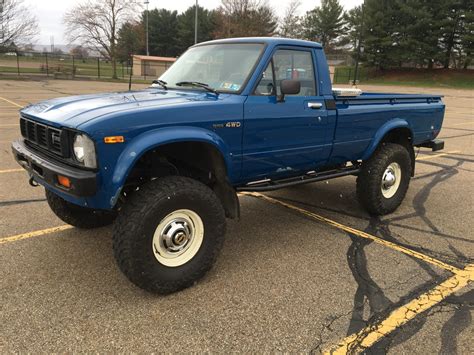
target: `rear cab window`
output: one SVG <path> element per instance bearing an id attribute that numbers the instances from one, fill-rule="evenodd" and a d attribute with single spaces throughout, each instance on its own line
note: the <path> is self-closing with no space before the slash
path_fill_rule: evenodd
<path id="1" fill-rule="evenodd" d="M 279 49 L 274 54 L 271 60 L 262 75 L 254 93 L 256 95 L 270 96 L 275 94 L 280 95 L 280 84 L 282 80 L 299 80 L 301 84 L 301 92 L 293 96 L 316 96 L 315 74 L 313 57 L 311 50 L 283 49 Z"/>

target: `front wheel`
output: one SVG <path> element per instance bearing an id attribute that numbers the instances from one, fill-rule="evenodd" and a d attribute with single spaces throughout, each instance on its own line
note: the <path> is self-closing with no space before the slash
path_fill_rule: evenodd
<path id="1" fill-rule="evenodd" d="M 367 160 L 362 163 L 361 171 L 358 176 L 357 181 L 357 195 L 360 203 L 371 215 L 384 215 L 395 211 L 404 199 L 408 188 L 412 171 L 411 157 L 407 149 L 401 145 L 390 143 L 385 143 Z"/>
<path id="2" fill-rule="evenodd" d="M 226 224 L 224 210 L 218 198 L 209 187 L 191 178 L 176 176 L 171 176 L 152 181 L 139 189 L 127 202 L 120 212 L 114 225 L 113 240 L 114 255 L 121 271 L 136 285 L 150 292 L 168 294 L 190 286 L 202 277 L 212 267 L 223 244 Z"/>

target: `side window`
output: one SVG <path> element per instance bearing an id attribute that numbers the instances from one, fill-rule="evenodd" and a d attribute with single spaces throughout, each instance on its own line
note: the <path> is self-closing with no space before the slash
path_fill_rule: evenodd
<path id="1" fill-rule="evenodd" d="M 254 92 L 255 95 L 268 96 L 274 95 L 275 94 L 274 89 L 273 70 L 272 63 L 270 60 L 270 62 L 265 70 L 262 74 L 262 76 Z"/>
<path id="2" fill-rule="evenodd" d="M 273 59 L 277 91 L 277 94 L 280 95 L 280 81 L 287 79 L 295 79 L 301 81 L 301 91 L 297 96 L 316 96 L 315 83 L 315 77 L 311 52 L 294 50 L 279 50 L 275 52 Z"/>

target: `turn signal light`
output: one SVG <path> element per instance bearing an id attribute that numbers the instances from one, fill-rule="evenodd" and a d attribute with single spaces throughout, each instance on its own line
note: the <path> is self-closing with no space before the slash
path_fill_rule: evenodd
<path id="1" fill-rule="evenodd" d="M 57 176 L 58 180 L 58 183 L 63 186 L 67 188 L 71 188 L 71 182 L 69 178 L 61 175 L 59 175 Z"/>
<path id="2" fill-rule="evenodd" d="M 109 137 L 104 137 L 104 141 L 106 144 L 123 143 L 124 141 L 124 137 L 122 136 L 107 136 Z"/>

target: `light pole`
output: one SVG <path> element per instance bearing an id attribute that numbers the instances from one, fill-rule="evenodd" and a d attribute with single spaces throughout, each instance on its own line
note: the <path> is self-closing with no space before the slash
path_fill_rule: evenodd
<path id="1" fill-rule="evenodd" d="M 146 6 L 146 55 L 149 56 L 149 39 L 148 22 L 148 8 L 149 0 L 145 0 L 144 3 Z"/>
<path id="2" fill-rule="evenodd" d="M 196 45 L 197 41 L 197 37 L 198 21 L 198 0 L 196 0 L 195 11 L 195 19 L 194 38 L 194 42 Z"/>
<path id="3" fill-rule="evenodd" d="M 365 0 L 364 0 L 362 5 L 361 6 L 361 21 L 360 26 L 358 43 L 357 48 L 357 53 L 355 66 L 354 77 L 352 84 L 354 86 L 356 85 L 358 73 L 360 56 L 361 52 L 361 43 L 363 35 L 364 21 Z"/>

